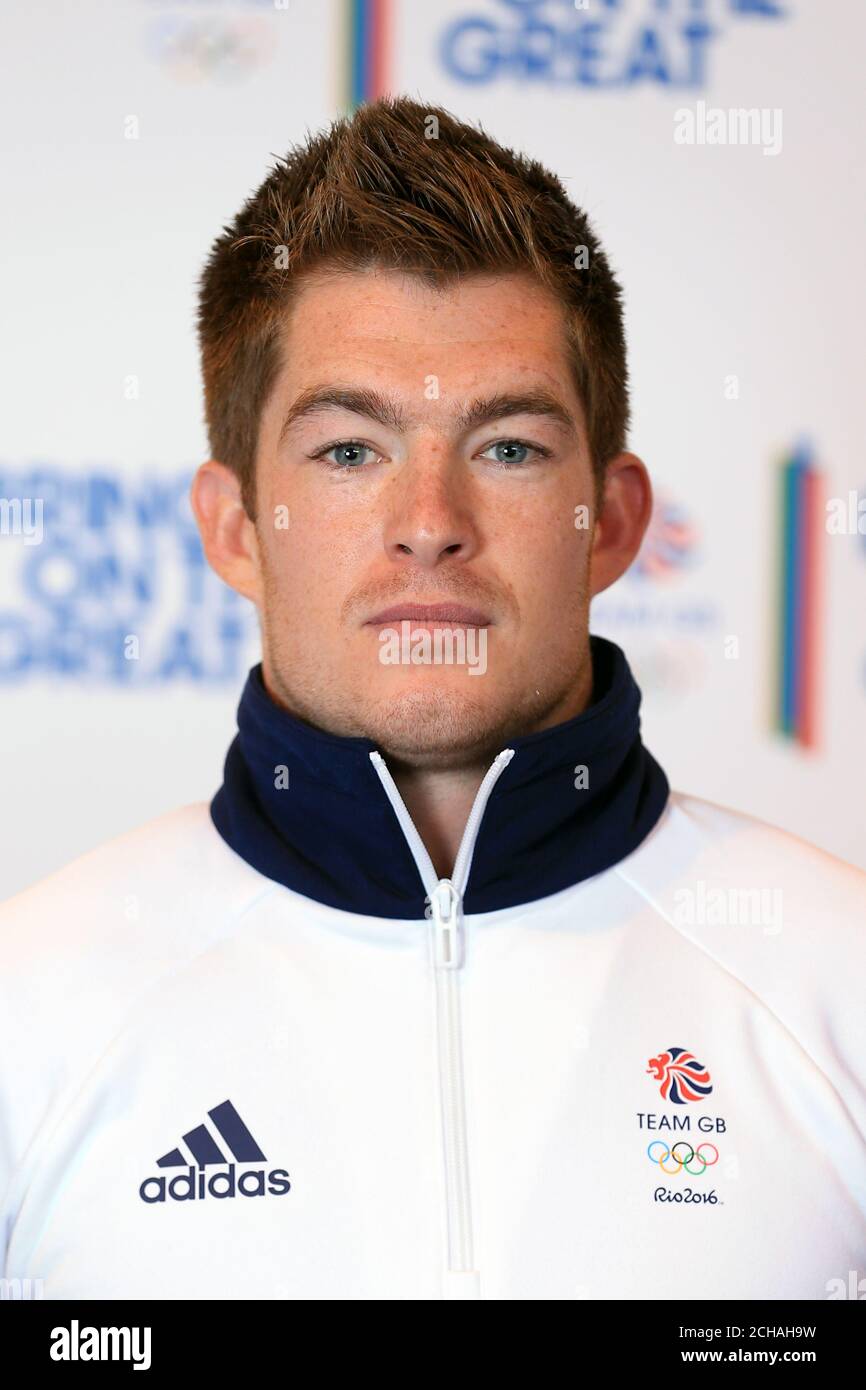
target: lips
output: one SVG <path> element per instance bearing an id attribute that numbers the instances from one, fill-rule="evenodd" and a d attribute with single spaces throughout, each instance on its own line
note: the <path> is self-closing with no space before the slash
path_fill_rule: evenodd
<path id="1" fill-rule="evenodd" d="M 434 604 L 407 603 L 394 605 L 376 614 L 367 620 L 367 625 L 389 624 L 407 620 L 423 623 L 450 623 L 462 626 L 487 627 L 492 621 L 489 615 L 479 610 L 459 604 L 446 602 Z"/>

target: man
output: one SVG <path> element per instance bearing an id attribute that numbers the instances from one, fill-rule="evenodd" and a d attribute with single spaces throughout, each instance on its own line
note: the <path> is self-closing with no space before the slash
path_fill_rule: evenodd
<path id="1" fill-rule="evenodd" d="M 223 785 L 211 803 L 184 808 L 98 849 L 10 902 L 0 928 L 3 1047 L 0 1171 L 6 1278 L 42 1279 L 45 1297 L 435 1299 L 832 1298 L 866 1262 L 866 1043 L 862 983 L 866 875 L 774 827 L 676 791 L 639 738 L 639 692 L 621 650 L 588 632 L 590 599 L 622 575 L 638 551 L 652 505 L 645 465 L 625 448 L 628 407 L 620 291 L 592 229 L 554 176 L 444 113 L 403 98 L 375 103 L 289 153 L 215 243 L 202 279 L 199 324 L 211 455 L 195 478 L 192 500 L 210 565 L 258 609 L 264 655 L 245 686 Z"/>

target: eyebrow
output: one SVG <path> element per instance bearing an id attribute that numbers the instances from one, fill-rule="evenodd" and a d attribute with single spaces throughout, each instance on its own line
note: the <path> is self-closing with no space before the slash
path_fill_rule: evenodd
<path id="1" fill-rule="evenodd" d="M 407 429 L 410 419 L 398 402 L 376 390 L 336 385 L 308 388 L 294 401 L 282 423 L 278 443 L 282 444 L 290 431 L 299 421 L 333 409 L 338 409 L 364 416 L 401 433 Z M 455 423 L 463 433 L 495 419 L 525 414 L 551 418 L 576 438 L 578 434 L 577 424 L 571 412 L 552 394 L 542 389 L 520 393 L 499 393 L 486 397 L 478 397 L 456 414 Z"/>

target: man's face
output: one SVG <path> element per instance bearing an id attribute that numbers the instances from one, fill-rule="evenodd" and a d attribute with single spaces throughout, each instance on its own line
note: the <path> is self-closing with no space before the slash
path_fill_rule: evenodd
<path id="1" fill-rule="evenodd" d="M 540 285 L 519 275 L 472 277 L 442 291 L 396 271 L 364 271 L 319 275 L 300 292 L 287 323 L 282 370 L 262 417 L 257 460 L 256 581 L 253 592 L 262 621 L 265 683 L 277 700 L 306 721 L 339 734 L 364 734 L 407 764 L 446 766 L 498 751 L 510 736 L 559 723 L 581 709 L 589 694 L 588 638 L 593 480 L 583 412 L 571 377 L 561 307 Z M 428 633 L 430 655 L 436 626 L 468 639 L 464 664 L 401 660 L 400 640 L 408 616 L 410 634 Z M 462 605 L 438 623 L 423 622 L 409 605 Z M 590 525 L 575 524 L 580 507 L 589 509 Z M 384 661 L 382 633 L 390 634 L 390 657 Z"/>

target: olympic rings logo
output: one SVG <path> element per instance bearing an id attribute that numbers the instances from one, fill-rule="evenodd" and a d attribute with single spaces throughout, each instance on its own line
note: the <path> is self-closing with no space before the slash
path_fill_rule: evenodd
<path id="1" fill-rule="evenodd" d="M 715 1145 L 707 1142 L 700 1144 L 696 1150 L 685 1141 L 679 1141 L 671 1148 L 658 1140 L 650 1143 L 646 1151 L 650 1161 L 657 1164 L 665 1174 L 674 1175 L 684 1170 L 694 1176 L 702 1175 L 708 1167 L 718 1162 L 719 1152 Z M 690 1150 L 686 1157 L 677 1155 L 676 1150 L 680 1147 L 685 1147 Z M 694 1159 L 703 1165 L 696 1169 L 689 1166 Z M 659 1155 L 653 1155 L 652 1149 L 658 1146 L 663 1152 Z M 702 1151 L 711 1150 L 714 1156 L 707 1159 Z M 676 1166 L 671 1168 L 665 1166 L 670 1158 Z"/>

